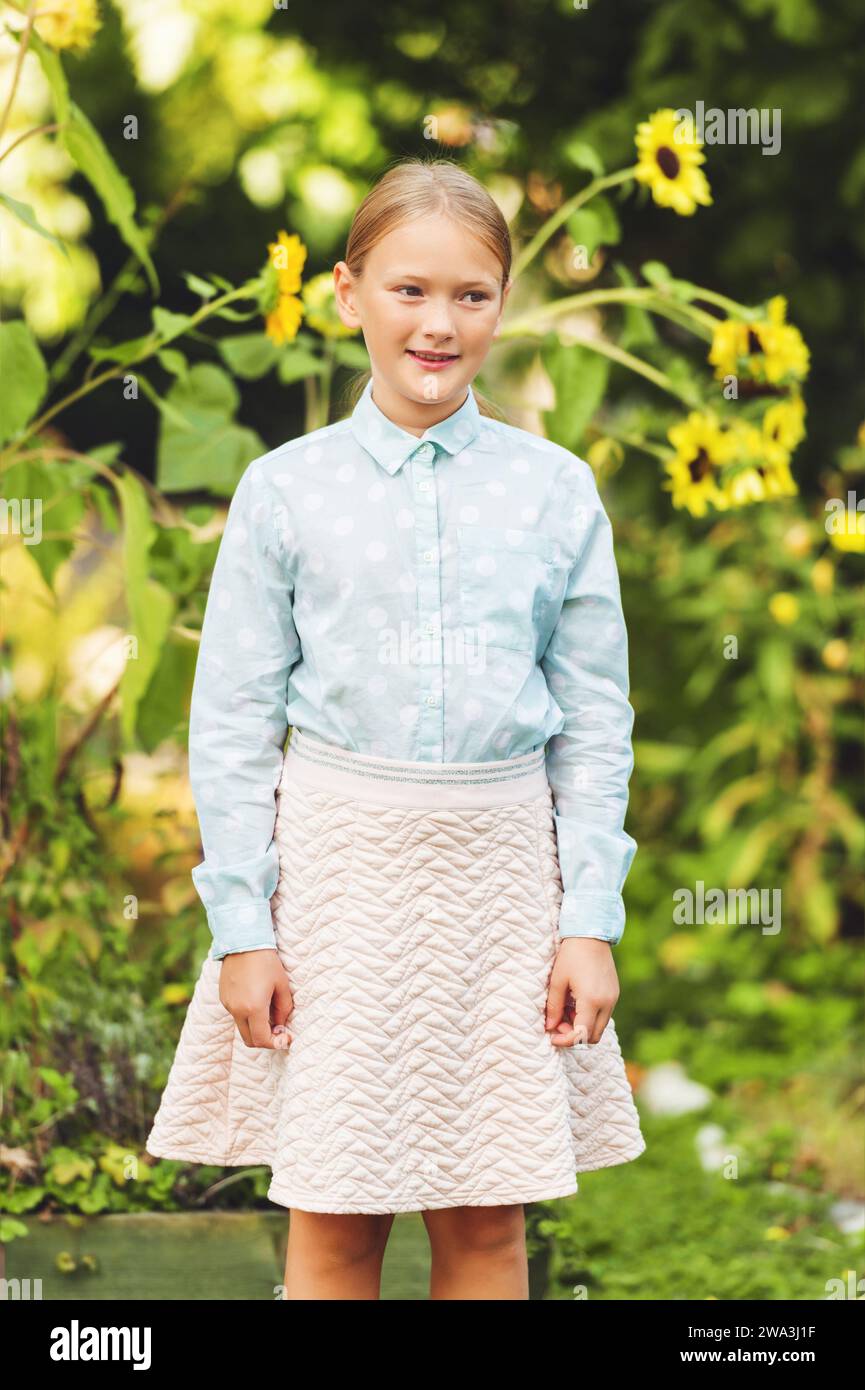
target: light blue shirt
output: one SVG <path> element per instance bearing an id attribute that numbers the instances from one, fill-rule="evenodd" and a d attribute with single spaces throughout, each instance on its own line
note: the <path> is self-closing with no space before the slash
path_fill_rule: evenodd
<path id="1" fill-rule="evenodd" d="M 418 437 L 396 426 L 374 403 L 370 381 L 350 417 L 280 445 L 247 465 L 233 496 L 208 595 L 190 710 L 189 767 L 205 858 L 191 872 L 213 935 L 212 957 L 275 946 L 270 903 L 278 882 L 275 797 L 289 727 L 356 752 L 432 762 L 501 760 L 545 747 L 563 889 L 558 934 L 620 941 L 626 923 L 621 889 L 638 846 L 623 828 L 633 761 L 626 633 L 610 524 L 589 465 L 565 448 L 519 428 L 481 416 L 471 389 L 461 407 Z"/>

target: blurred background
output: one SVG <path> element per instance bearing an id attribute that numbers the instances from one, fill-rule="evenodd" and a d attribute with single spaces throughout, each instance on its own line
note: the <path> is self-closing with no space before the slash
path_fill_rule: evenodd
<path id="1" fill-rule="evenodd" d="M 737 0 L 439 5 L 428 16 L 385 0 L 371 11 L 336 0 L 287 9 L 265 0 L 57 0 L 35 24 L 26 4 L 0 4 L 0 486 L 2 556 L 0 1238 L 7 1276 L 42 1276 L 48 1298 L 268 1298 L 280 1279 L 286 1215 L 266 1200 L 269 1169 L 223 1170 L 152 1159 L 142 1150 L 210 933 L 188 872 L 201 853 L 186 772 L 187 715 L 201 619 L 228 501 L 245 466 L 260 453 L 346 413 L 344 389 L 368 365 L 362 337 L 344 333 L 333 306 L 331 275 L 359 200 L 393 160 L 408 156 L 452 158 L 482 180 L 509 220 L 516 259 L 506 321 L 477 385 L 511 423 L 549 436 L 590 461 L 612 520 L 629 634 L 636 763 L 627 826 L 640 846 L 625 888 L 628 924 L 615 958 L 623 991 L 615 1015 L 649 1148 L 635 1163 L 581 1176 L 578 1196 L 528 1208 L 533 1299 L 861 1299 L 865 1082 L 862 1071 L 864 402 L 861 382 L 865 135 L 861 94 L 861 12 L 856 0 Z M 417 1213 L 397 1218 L 386 1262 L 386 1298 L 424 1298 L 426 1237 Z M 682 139 L 682 112 L 704 113 Z"/>

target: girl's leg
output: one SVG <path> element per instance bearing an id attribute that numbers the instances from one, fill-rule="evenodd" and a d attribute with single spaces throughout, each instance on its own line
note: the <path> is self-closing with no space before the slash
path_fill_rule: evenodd
<path id="1" fill-rule="evenodd" d="M 317 1213 L 291 1209 L 285 1271 L 285 1299 L 375 1300 L 380 1298 L 380 1283 L 383 1258 L 393 1219 L 393 1213 L 378 1215 Z"/>
<path id="2" fill-rule="evenodd" d="M 528 1296 L 528 1272 L 523 1205 L 458 1207 L 424 1211 L 423 1216 L 430 1242 L 432 1256 L 430 1298 L 454 1300 L 526 1300 Z"/>

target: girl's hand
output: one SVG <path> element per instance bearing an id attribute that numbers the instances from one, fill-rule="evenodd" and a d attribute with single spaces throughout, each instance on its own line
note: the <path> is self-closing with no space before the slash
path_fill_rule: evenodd
<path id="1" fill-rule="evenodd" d="M 619 997 L 619 985 L 610 945 L 598 938 L 572 937 L 562 939 L 551 974 L 547 1000 L 545 1030 L 551 1032 L 551 1041 L 558 1046 L 572 1046 L 576 1043 L 598 1043 Z"/>
<path id="2" fill-rule="evenodd" d="M 219 997 L 224 1007 L 232 1014 L 245 1044 L 249 1047 L 284 1049 L 291 1044 L 286 1024 L 293 1010 L 293 1000 L 287 974 L 275 948 L 231 953 L 222 958 L 219 985 Z"/>

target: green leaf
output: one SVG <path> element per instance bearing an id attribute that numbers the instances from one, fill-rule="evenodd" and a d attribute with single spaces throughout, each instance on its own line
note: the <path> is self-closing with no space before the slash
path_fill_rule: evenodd
<path id="1" fill-rule="evenodd" d="M 134 220 L 135 200 L 131 185 L 118 168 L 97 131 L 83 111 L 75 103 L 70 101 L 67 121 L 59 131 L 59 140 L 100 197 L 107 216 L 114 224 L 127 244 L 143 265 L 154 294 L 159 294 L 159 282 L 143 233 Z"/>
<path id="2" fill-rule="evenodd" d="M 572 214 L 567 220 L 566 224 L 568 233 L 576 248 L 585 247 L 586 253 L 586 265 L 590 264 L 598 248 L 603 240 L 601 219 L 591 207 L 585 207 Z"/>
<path id="3" fill-rule="evenodd" d="M 608 199 L 599 197 L 592 201 L 591 205 L 578 210 L 567 219 L 567 228 L 572 239 L 579 246 L 586 246 L 588 259 L 591 260 L 599 246 L 603 244 L 614 245 L 621 239 L 621 229 L 617 214 Z"/>
<path id="4" fill-rule="evenodd" d="M 221 338 L 218 342 L 218 349 L 230 370 L 236 375 L 246 379 L 257 379 L 263 376 L 273 368 L 280 356 L 280 348 L 261 331 Z"/>
<path id="5" fill-rule="evenodd" d="M 135 729 L 139 704 L 145 693 L 158 663 L 175 609 L 174 596 L 148 574 L 148 555 L 156 537 L 156 528 L 151 516 L 148 498 L 142 482 L 128 469 L 116 479 L 123 519 L 123 561 L 130 635 L 136 639 L 136 649 L 129 654 L 120 683 L 121 709 L 121 729 L 126 748 L 135 746 Z"/>
<path id="6" fill-rule="evenodd" d="M 576 167 L 586 170 L 595 177 L 601 177 L 604 172 L 604 167 L 599 154 L 593 146 L 582 140 L 574 139 L 567 142 L 564 147 L 564 157 Z"/>
<path id="7" fill-rule="evenodd" d="M 47 370 L 42 354 L 28 325 L 21 319 L 0 324 L 0 379 L 2 386 L 0 393 L 0 444 L 5 443 L 18 434 L 34 417 L 46 391 L 48 382 Z"/>
<path id="8" fill-rule="evenodd" d="M 362 340 L 358 339 L 338 339 L 333 341 L 332 354 L 334 360 L 340 364 L 353 369 L 368 370 L 370 366 L 369 354 Z"/>
<path id="9" fill-rule="evenodd" d="M 166 343 L 188 331 L 192 325 L 192 320 L 189 315 L 177 313 L 156 305 L 152 312 L 152 320 L 155 332 L 162 341 Z"/>
<path id="10" fill-rule="evenodd" d="M 58 460 L 32 458 L 14 464 L 4 472 L 2 486 L 7 505 L 14 499 L 19 503 L 23 534 L 33 535 L 33 541 L 25 541 L 47 586 L 52 588 L 58 566 L 70 557 L 75 544 L 74 535 L 83 517 L 87 486 L 93 475 L 93 468 L 82 460 Z M 33 526 L 38 502 L 38 532 Z M 45 535 L 46 531 L 64 533 L 57 535 Z"/>
<path id="11" fill-rule="evenodd" d="M 157 454 L 157 486 L 167 492 L 207 489 L 221 496 L 231 496 L 245 467 L 252 459 L 267 451 L 257 433 L 235 423 L 234 418 L 239 402 L 239 394 L 231 378 L 221 368 L 209 363 L 200 363 L 193 366 L 185 377 L 174 383 L 163 402 L 178 412 L 184 424 L 163 416 Z"/>
<path id="12" fill-rule="evenodd" d="M 630 304 L 623 307 L 623 325 L 618 341 L 619 345 L 629 351 L 638 346 L 655 343 L 658 338 L 657 331 L 651 315 L 637 305 Z M 614 270 L 621 284 L 629 288 L 636 288 L 636 278 L 627 266 L 621 263 L 616 263 Z"/>
<path id="13" fill-rule="evenodd" d="M 146 695 L 139 708 L 137 730 L 141 744 L 147 752 L 153 752 L 163 740 L 178 735 L 178 727 L 188 706 L 194 675 L 198 650 L 198 645 L 189 641 L 172 640 L 170 636 L 163 647 L 160 659 L 147 688 Z"/>
<path id="14" fill-rule="evenodd" d="M 190 272 L 181 272 L 186 283 L 191 290 L 205 300 L 210 298 L 217 293 L 217 289 L 213 284 Z"/>
<path id="15" fill-rule="evenodd" d="M 37 55 L 50 88 L 56 121 L 61 124 L 68 122 L 70 105 L 68 86 L 59 54 L 45 43 L 35 29 L 30 30 L 29 46 Z"/>
<path id="16" fill-rule="evenodd" d="M 189 370 L 189 364 L 183 353 L 176 349 L 166 348 L 156 354 L 157 359 L 164 369 L 176 376 L 183 376 Z"/>
<path id="17" fill-rule="evenodd" d="M 90 357 L 95 361 L 113 361 L 122 365 L 137 360 L 142 354 L 153 345 L 153 335 L 149 334 L 138 338 L 119 343 L 100 346 L 90 345 L 87 350 Z"/>
<path id="18" fill-rule="evenodd" d="M 541 353 L 544 365 L 555 388 L 556 404 L 553 410 L 544 412 L 545 421 L 551 437 L 568 449 L 576 452 L 586 430 L 602 400 L 608 378 L 609 360 L 578 345 L 563 345 L 557 341 L 542 347 Z"/>
<path id="19" fill-rule="evenodd" d="M 281 383 L 287 385 L 310 376 L 324 375 L 327 370 L 325 363 L 317 356 L 302 349 L 292 348 L 286 350 L 279 360 L 278 367 L 278 376 Z"/>
<path id="20" fill-rule="evenodd" d="M 641 273 L 644 279 L 650 283 L 657 286 L 662 286 L 668 283 L 672 278 L 671 274 L 667 267 L 658 261 L 651 261 L 644 263 L 641 267 Z"/>
<path id="21" fill-rule="evenodd" d="M 0 192 L 0 205 L 4 206 L 25 225 L 53 243 L 61 250 L 68 260 L 70 259 L 67 246 L 61 239 L 42 226 L 39 222 L 32 208 L 27 204 L 21 202 L 4 193 Z"/>

